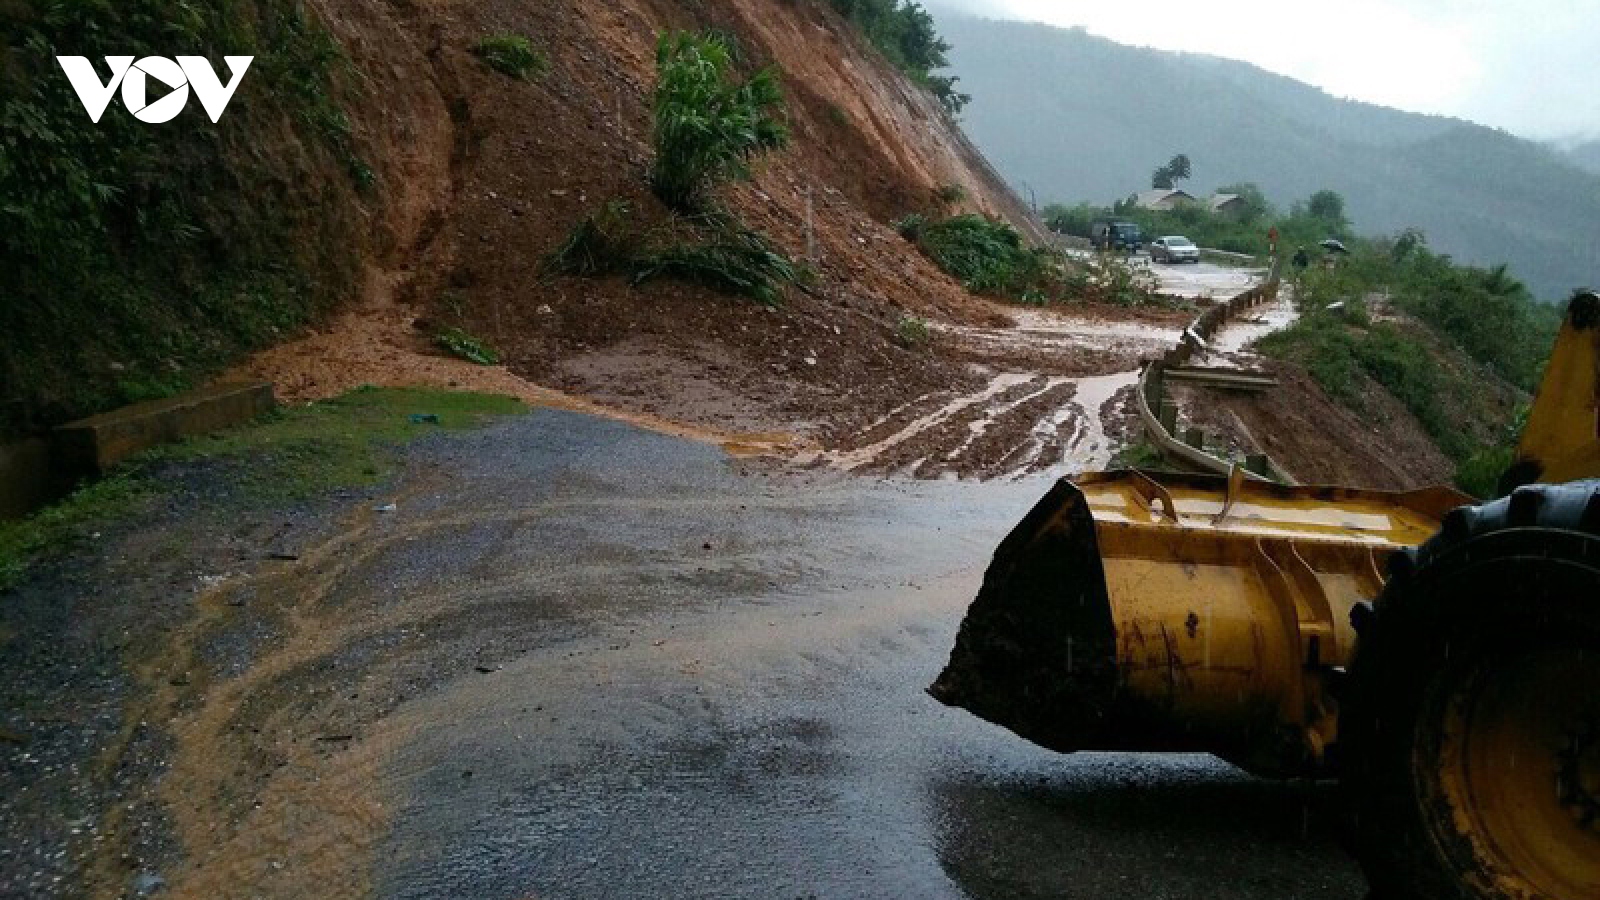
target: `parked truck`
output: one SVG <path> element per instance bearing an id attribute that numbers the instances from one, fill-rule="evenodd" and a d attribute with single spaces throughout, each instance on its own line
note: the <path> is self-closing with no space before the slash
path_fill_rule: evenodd
<path id="1" fill-rule="evenodd" d="M 1091 227 L 1091 241 L 1095 249 L 1105 252 L 1119 252 L 1130 254 L 1138 252 L 1144 245 L 1144 236 L 1138 224 L 1126 221 L 1104 221 L 1095 223 Z"/>
<path id="2" fill-rule="evenodd" d="M 1477 505 L 1448 487 L 1398 493 L 1331 487 L 1289 487 L 1247 478 L 1119 472 L 1089 475 L 1057 484 L 1001 544 L 932 694 L 1055 751 L 1210 752 L 1264 777 L 1339 777 L 1347 804 L 1349 838 L 1379 900 L 1593 900 L 1600 897 L 1600 479 L 1600 366 L 1600 296 L 1584 291 L 1572 303 L 1499 500 Z"/>

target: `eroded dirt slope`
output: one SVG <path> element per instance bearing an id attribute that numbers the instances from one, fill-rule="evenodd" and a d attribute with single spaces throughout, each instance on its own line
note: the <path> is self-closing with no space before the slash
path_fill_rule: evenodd
<path id="1" fill-rule="evenodd" d="M 1001 326 L 1005 315 L 940 273 L 886 224 L 907 212 L 936 210 L 941 186 L 960 186 L 964 209 L 1005 218 L 1037 236 L 1024 210 L 932 100 L 881 59 L 827 3 L 708 0 L 694 4 L 641 0 L 604 4 L 498 1 L 479 3 L 319 0 L 315 6 L 350 55 L 361 84 L 353 115 L 364 155 L 373 161 L 382 202 L 371 226 L 380 234 L 361 303 L 317 334 L 261 355 L 241 371 L 274 379 L 289 399 L 325 396 L 365 382 L 444 381 L 481 376 L 427 360 L 432 331 L 458 325 L 494 344 L 514 375 L 623 408 L 734 432 L 857 427 L 917 395 L 967 387 L 974 378 L 956 355 L 902 346 L 894 330 L 905 315 L 964 326 Z M 541 279 L 539 263 L 584 216 L 615 196 L 646 203 L 655 42 L 662 30 L 709 28 L 735 35 L 750 66 L 775 64 L 782 72 L 793 138 L 791 146 L 762 162 L 753 180 L 725 191 L 727 205 L 799 259 L 812 250 L 818 281 L 774 311 L 688 285 L 661 282 L 636 290 L 619 279 Z M 482 36 L 505 32 L 525 33 L 550 59 L 547 74 L 524 81 L 494 73 L 470 52 Z"/>

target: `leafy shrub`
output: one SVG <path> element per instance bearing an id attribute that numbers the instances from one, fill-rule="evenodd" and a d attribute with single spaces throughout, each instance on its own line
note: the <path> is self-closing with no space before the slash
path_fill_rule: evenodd
<path id="1" fill-rule="evenodd" d="M 1110 213 L 1105 209 L 1084 202 L 1072 207 L 1056 204 L 1048 205 L 1044 211 L 1044 217 L 1047 227 L 1060 234 L 1086 238 L 1090 238 L 1093 223 L 1108 217 Z"/>
<path id="2" fill-rule="evenodd" d="M 705 238 L 698 240 L 670 243 L 636 260 L 632 281 L 636 285 L 658 277 L 671 277 L 701 284 L 726 293 L 750 298 L 767 305 L 778 304 L 786 285 L 805 282 L 810 272 L 786 256 L 759 232 L 720 221 Z"/>
<path id="3" fill-rule="evenodd" d="M 530 75 L 543 75 L 548 69 L 548 60 L 544 54 L 534 48 L 527 37 L 513 33 L 500 33 L 483 38 L 474 48 L 474 54 L 495 70 L 512 78 L 525 79 Z"/>
<path id="4" fill-rule="evenodd" d="M 775 70 L 763 69 L 744 82 L 734 81 L 734 60 L 727 40 L 718 36 L 677 32 L 662 35 L 658 42 L 657 59 L 659 79 L 654 98 L 654 145 L 656 157 L 650 180 L 656 195 L 671 209 L 689 213 L 704 208 L 707 190 L 722 179 L 748 177 L 748 162 L 759 154 L 786 145 L 789 131 L 781 120 L 785 106 Z"/>
<path id="5" fill-rule="evenodd" d="M 931 338 L 931 332 L 926 321 L 915 316 L 904 316 L 898 322 L 895 329 L 896 342 L 909 349 L 914 349 L 927 344 Z"/>
<path id="6" fill-rule="evenodd" d="M 1008 224 L 969 213 L 933 222 L 915 213 L 892 224 L 904 237 L 916 243 L 925 255 L 943 271 L 960 280 L 968 290 L 1032 305 L 1090 299 L 1127 306 L 1154 303 L 1157 298 L 1142 284 L 1133 269 L 1121 260 L 1103 260 L 1082 265 L 1068 260 L 1057 250 L 1027 245 L 1020 234 Z"/>
<path id="7" fill-rule="evenodd" d="M 600 211 L 587 217 L 576 226 L 563 243 L 545 259 L 542 268 L 545 273 L 584 276 L 595 276 L 628 272 L 638 254 L 638 238 L 631 221 L 632 208 L 626 201 L 613 200 L 606 203 Z"/>
<path id="8" fill-rule="evenodd" d="M 436 337 L 436 343 L 441 347 L 455 356 L 479 365 L 490 366 L 498 364 L 499 360 L 498 354 L 485 342 L 459 328 L 450 328 L 439 333 Z"/>
<path id="9" fill-rule="evenodd" d="M 748 297 L 769 305 L 778 303 L 785 285 L 806 282 L 811 272 L 787 257 L 763 235 L 740 224 L 725 212 L 710 212 L 687 216 L 671 215 L 664 224 L 645 232 L 635 222 L 632 207 L 624 201 L 612 200 L 577 225 L 562 244 L 544 260 L 544 273 L 583 276 L 628 275 L 635 286 L 658 277 L 670 277 L 705 285 L 727 293 Z"/>
<path id="10" fill-rule="evenodd" d="M 1142 282 L 1139 274 L 1122 256 L 1101 254 L 1088 262 L 1082 280 L 1081 294 L 1096 301 L 1118 306 L 1131 307 L 1154 305 L 1164 301 Z"/>
<path id="11" fill-rule="evenodd" d="M 966 189 L 958 184 L 947 184 L 938 188 L 936 195 L 940 204 L 948 207 L 958 205 L 966 200 L 968 196 Z"/>
<path id="12" fill-rule="evenodd" d="M 1026 252 L 1020 234 L 1011 226 L 976 215 L 963 215 L 924 225 L 919 238 L 919 245 L 925 254 L 945 272 L 959 279 L 971 290 L 978 293 L 1002 291 L 1016 280 Z"/>
<path id="13" fill-rule="evenodd" d="M 914 242 L 919 240 L 927 223 L 927 216 L 917 213 L 911 213 L 891 223 L 891 227 L 904 238 Z"/>

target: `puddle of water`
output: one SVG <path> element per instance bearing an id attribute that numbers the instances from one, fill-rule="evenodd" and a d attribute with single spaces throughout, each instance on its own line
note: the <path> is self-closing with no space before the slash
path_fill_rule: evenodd
<path id="1" fill-rule="evenodd" d="M 1023 309 L 1010 311 L 1016 323 L 1014 328 L 992 329 L 942 325 L 932 326 L 939 330 L 984 346 L 1023 350 L 1053 350 L 1075 348 L 1106 349 L 1109 342 L 1164 346 L 1176 341 L 1182 327 L 1143 322 L 1110 322 L 1082 319 L 1046 311 Z"/>
<path id="2" fill-rule="evenodd" d="M 1216 353 L 1229 354 L 1241 353 L 1252 342 L 1269 334 L 1286 328 L 1298 320 L 1298 312 L 1286 291 L 1278 300 L 1246 313 L 1244 317 L 1229 322 L 1213 339 L 1212 348 Z"/>
<path id="3" fill-rule="evenodd" d="M 980 390 L 959 396 L 931 393 L 903 406 L 857 433 L 864 438 L 888 429 L 916 411 L 932 409 L 882 439 L 856 449 L 813 452 L 798 461 L 804 464 L 820 462 L 855 472 L 886 468 L 923 478 L 970 476 L 1016 478 L 1038 473 L 1067 474 L 1104 469 L 1112 462 L 1117 449 L 1101 413 L 1118 393 L 1138 384 L 1139 368 L 1097 376 L 1069 377 L 1010 372 L 994 376 Z M 1134 344 L 1162 351 L 1177 343 L 1186 331 L 1182 325 L 1086 320 L 1048 310 L 1011 310 L 1016 326 L 1008 329 L 933 326 L 980 347 L 1036 352 L 1065 351 L 1075 348 L 1124 349 Z M 1227 364 L 1255 339 L 1291 324 L 1297 316 L 1292 301 L 1285 297 L 1223 327 L 1204 354 Z M 941 444 L 906 467 L 894 455 L 942 428 L 961 437 L 939 435 L 929 443 Z M 1197 273 L 1203 281 L 1228 282 L 1230 295 L 1245 289 L 1257 281 L 1251 273 Z M 996 448 L 995 434 L 1020 435 L 1010 448 Z M 1036 416 L 1033 422 L 1018 422 L 1019 416 Z M 994 458 L 975 458 L 981 450 Z M 1052 392 L 1059 392 L 1063 399 L 1057 404 Z"/>
<path id="4" fill-rule="evenodd" d="M 1082 427 L 1067 444 L 1063 465 L 1072 472 L 1096 471 L 1109 465 L 1116 451 L 1105 430 L 1102 409 L 1119 392 L 1138 383 L 1140 370 L 1136 370 L 1110 375 L 1079 379 L 1077 383 L 1078 391 L 1073 403 Z M 1054 425 L 1058 427 L 1065 422 L 1058 422 Z"/>

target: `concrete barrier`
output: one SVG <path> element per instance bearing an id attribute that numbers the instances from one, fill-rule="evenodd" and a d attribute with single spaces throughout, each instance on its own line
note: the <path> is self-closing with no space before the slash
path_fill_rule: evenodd
<path id="1" fill-rule="evenodd" d="M 223 384 L 169 398 L 127 407 L 58 427 L 53 437 L 57 473 L 75 476 L 103 474 L 119 461 L 154 446 L 248 422 L 271 410 L 275 405 L 272 387 L 268 382 Z"/>
<path id="2" fill-rule="evenodd" d="M 62 495 L 60 479 L 56 477 L 52 467 L 51 446 L 48 439 L 36 436 L 0 444 L 0 519 L 20 518 Z"/>

